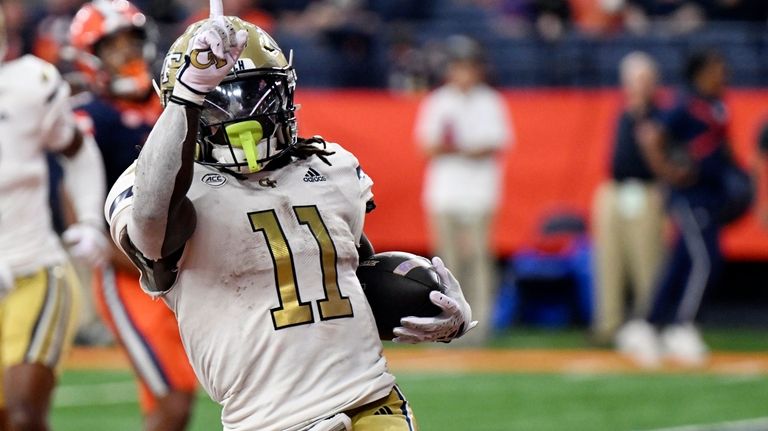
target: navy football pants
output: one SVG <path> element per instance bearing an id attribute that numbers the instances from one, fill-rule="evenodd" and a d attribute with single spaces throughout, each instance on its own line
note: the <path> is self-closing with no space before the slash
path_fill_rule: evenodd
<path id="1" fill-rule="evenodd" d="M 678 198 L 670 206 L 670 215 L 679 231 L 679 236 L 663 267 L 649 319 L 651 323 L 659 326 L 671 324 L 688 323 L 693 321 L 699 309 L 705 290 L 719 274 L 722 266 L 722 259 L 719 247 L 719 226 L 714 217 L 714 210 L 692 205 L 690 201 L 684 198 Z"/>

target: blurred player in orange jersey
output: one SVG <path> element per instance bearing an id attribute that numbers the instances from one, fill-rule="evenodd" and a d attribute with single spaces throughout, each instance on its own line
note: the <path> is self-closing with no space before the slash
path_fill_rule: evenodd
<path id="1" fill-rule="evenodd" d="M 92 131 L 102 152 L 108 188 L 134 160 L 161 111 L 160 102 L 153 95 L 149 62 L 154 50 L 146 17 L 134 6 L 126 0 L 97 0 L 83 5 L 74 18 L 70 31 L 71 44 L 77 49 L 77 64 L 89 78 L 93 94 L 77 111 L 79 119 L 86 129 Z M 138 272 L 122 253 L 114 253 L 113 263 L 95 278 L 95 292 L 99 310 L 127 353 L 140 382 L 141 404 L 145 419 L 145 429 L 169 431 L 184 429 L 188 421 L 196 387 L 196 379 L 183 348 L 173 313 L 161 302 L 153 300 L 142 293 L 138 283 Z"/>

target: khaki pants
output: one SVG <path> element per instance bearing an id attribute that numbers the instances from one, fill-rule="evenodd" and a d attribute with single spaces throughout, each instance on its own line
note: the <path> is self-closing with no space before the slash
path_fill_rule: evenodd
<path id="1" fill-rule="evenodd" d="M 450 269 L 461 285 L 466 299 L 472 308 L 472 319 L 479 321 L 479 325 L 464 337 L 452 343 L 463 345 L 484 345 L 490 331 L 493 293 L 495 284 L 494 258 L 489 243 L 489 235 L 491 215 L 487 213 L 468 214 L 432 213 L 431 218 L 433 240 L 436 254 L 442 258 L 447 268 Z"/>
<path id="2" fill-rule="evenodd" d="M 610 180 L 599 187 L 594 200 L 593 215 L 593 230 L 595 251 L 596 297 L 596 312 L 593 327 L 596 336 L 606 341 L 610 340 L 617 329 L 624 321 L 624 302 L 626 281 L 632 286 L 634 299 L 631 312 L 633 317 L 646 317 L 653 297 L 653 288 L 664 252 L 662 233 L 664 217 L 662 197 L 657 185 L 633 181 L 618 182 Z"/>

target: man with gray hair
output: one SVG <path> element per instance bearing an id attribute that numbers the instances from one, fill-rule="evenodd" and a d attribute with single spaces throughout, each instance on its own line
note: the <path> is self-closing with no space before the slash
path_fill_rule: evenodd
<path id="1" fill-rule="evenodd" d="M 597 306 L 593 328 L 595 339 L 602 343 L 610 343 L 624 319 L 625 285 L 630 282 L 632 290 L 631 316 L 646 316 L 652 296 L 652 289 L 663 252 L 662 230 L 663 218 L 663 200 L 654 175 L 643 156 L 639 143 L 639 126 L 657 116 L 659 112 L 654 100 L 658 78 L 656 63 L 648 54 L 636 51 L 625 56 L 620 65 L 620 75 L 625 101 L 625 107 L 618 120 L 610 167 L 610 177 L 596 192 L 593 210 L 593 226 L 595 249 L 596 296 Z M 616 342 L 621 350 L 621 335 L 623 331 L 619 331 Z"/>

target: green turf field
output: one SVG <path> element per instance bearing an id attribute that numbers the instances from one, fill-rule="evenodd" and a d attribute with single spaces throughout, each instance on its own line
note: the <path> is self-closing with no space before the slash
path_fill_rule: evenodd
<path id="1" fill-rule="evenodd" d="M 398 376 L 402 388 L 411 401 L 422 430 L 467 431 L 542 430 L 618 430 L 645 429 L 695 423 L 708 423 L 766 416 L 768 411 L 768 380 L 763 377 L 732 377 L 693 375 L 678 376 L 660 375 L 464 374 L 460 375 L 406 374 Z M 55 431 L 81 431 L 86 430 L 139 431 L 138 407 L 129 374 L 125 372 L 69 372 L 64 375 L 52 420 Z M 192 430 L 198 431 L 219 429 L 218 407 L 201 394 L 195 413 Z"/>
<path id="2" fill-rule="evenodd" d="M 731 376 L 696 374 L 499 374 L 475 373 L 457 375 L 400 373 L 397 378 L 413 406 L 422 431 L 593 430 L 642 430 L 691 424 L 705 424 L 768 416 L 768 377 L 759 375 Z M 141 429 L 134 387 L 129 372 L 70 371 L 64 374 L 52 418 L 54 431 L 135 431 Z M 495 348 L 562 347 L 577 348 L 586 346 L 583 335 L 577 332 L 526 331 L 507 335 L 493 344 Z M 754 351 L 766 349 L 768 342 L 761 332 L 708 331 L 707 339 L 716 350 Z M 197 431 L 220 429 L 217 407 L 201 393 L 191 429 Z"/>

